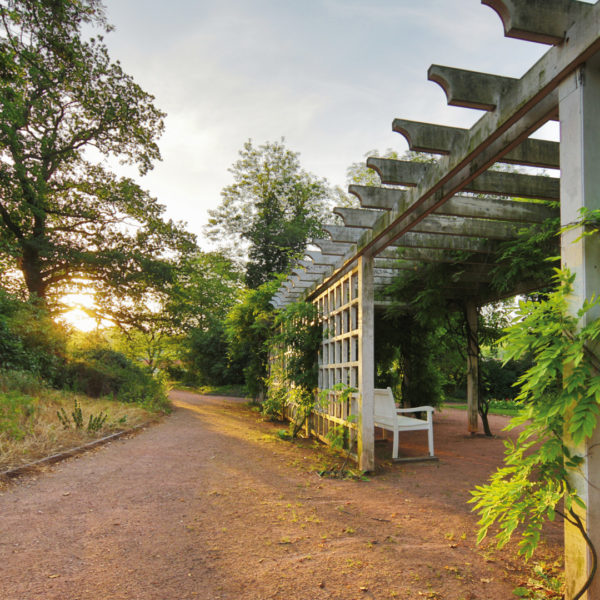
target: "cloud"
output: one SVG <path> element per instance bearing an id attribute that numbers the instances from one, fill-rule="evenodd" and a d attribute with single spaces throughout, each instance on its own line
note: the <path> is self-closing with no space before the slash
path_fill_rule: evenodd
<path id="1" fill-rule="evenodd" d="M 292 150 L 300 151 L 303 166 L 335 184 L 344 184 L 346 166 L 360 159 L 368 149 L 407 148 L 404 139 L 391 131 L 391 121 L 397 117 L 468 127 L 481 117 L 481 112 L 447 106 L 444 92 L 435 84 L 427 81 L 426 72 L 431 62 L 519 77 L 545 50 L 545 46 L 504 39 L 498 15 L 477 0 L 314 0 L 296 3 L 271 0 L 212 2 L 205 0 L 172 0 L 168 4 L 129 0 L 107 0 L 108 17 L 118 30 L 107 37 L 112 56 L 121 60 L 125 69 L 147 90 L 156 95 L 157 105 L 168 112 L 167 129 L 160 146 L 165 160 L 140 182 L 168 206 L 171 217 L 188 220 L 192 229 L 201 235 L 208 208 L 218 205 L 220 189 L 231 181 L 228 171 L 244 141 L 251 137 L 258 143 L 284 136 Z"/>

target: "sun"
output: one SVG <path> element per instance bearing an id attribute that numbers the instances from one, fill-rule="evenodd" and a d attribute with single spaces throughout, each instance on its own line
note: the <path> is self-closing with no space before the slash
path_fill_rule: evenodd
<path id="1" fill-rule="evenodd" d="M 63 322 L 82 332 L 88 332 L 113 326 L 112 322 L 106 319 L 100 319 L 92 317 L 86 310 L 92 310 L 96 307 L 93 294 L 82 292 L 65 295 L 61 298 L 61 302 L 64 306 L 69 307 L 66 311 L 61 314 L 60 319 Z"/>

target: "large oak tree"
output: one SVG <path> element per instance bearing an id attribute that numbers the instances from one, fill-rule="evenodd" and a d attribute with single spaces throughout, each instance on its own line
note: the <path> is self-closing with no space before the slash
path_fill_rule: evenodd
<path id="1" fill-rule="evenodd" d="M 157 289 L 171 277 L 170 266 L 177 256 L 194 248 L 194 240 L 182 227 L 163 218 L 164 208 L 130 179 L 115 176 L 100 159 L 116 156 L 121 162 L 136 165 L 143 175 L 160 156 L 157 140 L 163 130 L 163 113 L 154 106 L 154 98 L 139 87 L 108 54 L 102 35 L 111 29 L 105 19 L 102 4 L 97 0 L 0 0 L 0 265 L 20 269 L 29 295 L 49 302 L 74 285 L 90 282 L 102 292 L 106 305 L 132 306 L 154 285 Z M 81 30 L 91 31 L 94 26 L 101 35 L 87 38 Z"/>

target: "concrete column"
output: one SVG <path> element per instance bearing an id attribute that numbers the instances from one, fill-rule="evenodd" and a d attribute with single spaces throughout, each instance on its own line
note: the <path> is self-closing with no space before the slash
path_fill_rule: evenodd
<path id="1" fill-rule="evenodd" d="M 359 272 L 359 323 L 359 417 L 357 425 L 358 429 L 358 450 L 359 468 L 364 471 L 373 470 L 375 465 L 374 456 L 374 440 L 373 393 L 375 382 L 374 344 L 374 257 L 360 256 L 358 260 Z"/>
<path id="2" fill-rule="evenodd" d="M 479 391 L 479 374 L 478 351 L 478 343 L 477 339 L 478 331 L 478 308 L 476 304 L 467 300 L 465 311 L 466 309 L 467 330 L 468 334 L 467 345 L 467 401 L 468 423 L 468 431 L 473 434 L 478 432 L 478 413 Z"/>
<path id="3" fill-rule="evenodd" d="M 561 189 L 561 224 L 565 225 L 579 220 L 579 208 L 600 209 L 600 65 L 597 56 L 560 85 L 559 89 Z M 585 299 L 600 292 L 600 242 L 597 236 L 589 236 L 575 241 L 580 234 L 579 229 L 563 234 L 561 242 L 562 265 L 576 274 L 573 293 L 570 299 L 570 309 L 575 314 Z M 573 449 L 585 458 L 582 472 L 572 473 L 572 482 L 588 508 L 581 516 L 586 524 L 588 532 L 596 548 L 600 547 L 600 433 L 599 428 L 585 445 Z M 568 523 L 565 527 L 565 562 L 567 586 L 566 599 L 571 600 L 586 580 L 590 569 L 590 555 L 580 534 Z M 589 600 L 600 598 L 600 573 L 585 597 Z M 600 317 L 596 309 L 595 314 L 588 314 L 588 320 Z"/>

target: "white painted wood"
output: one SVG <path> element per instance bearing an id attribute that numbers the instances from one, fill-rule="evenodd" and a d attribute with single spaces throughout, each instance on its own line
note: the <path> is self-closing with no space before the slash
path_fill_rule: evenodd
<path id="1" fill-rule="evenodd" d="M 359 468 L 364 471 L 371 471 L 375 468 L 374 447 L 373 395 L 375 379 L 374 339 L 374 283 L 373 279 L 374 265 L 373 257 L 363 256 L 358 259 L 359 273 L 359 312 L 358 316 L 359 330 L 359 395 L 358 448 Z"/>
<path id="2" fill-rule="evenodd" d="M 434 408 L 430 406 L 424 406 L 402 409 L 396 407 L 392 391 L 389 387 L 385 389 L 374 389 L 374 426 L 393 432 L 393 445 L 392 458 L 398 459 L 399 433 L 406 431 L 426 430 L 428 434 L 428 448 L 430 457 L 434 457 L 433 422 L 432 414 L 433 416 Z M 427 416 L 426 420 L 405 416 L 407 413 L 426 412 Z"/>
<path id="3" fill-rule="evenodd" d="M 600 209 L 600 62 L 597 58 L 572 75 L 561 85 L 559 110 L 561 133 L 561 221 L 564 226 L 578 220 L 580 208 Z M 575 314 L 585 299 L 600 292 L 600 242 L 597 236 L 588 236 L 576 241 L 581 232 L 577 229 L 563 234 L 561 241 L 561 254 L 562 264 L 576 274 L 573 293 L 570 299 L 570 309 Z M 596 548 L 600 548 L 600 433 L 598 429 L 583 447 L 571 449 L 584 457 L 584 464 L 580 473 L 572 472 L 572 482 L 588 507 L 584 517 L 589 534 Z M 566 525 L 565 532 L 565 563 L 567 586 L 566 598 L 570 599 L 587 577 L 590 566 L 590 558 L 581 536 Z M 588 600 L 600 598 L 600 576 L 596 577 L 587 595 Z M 588 314 L 588 319 L 595 319 L 600 316 L 597 310 Z"/>

